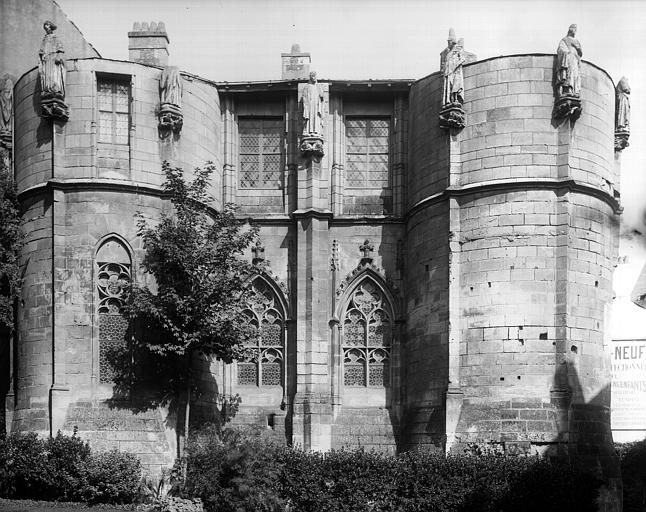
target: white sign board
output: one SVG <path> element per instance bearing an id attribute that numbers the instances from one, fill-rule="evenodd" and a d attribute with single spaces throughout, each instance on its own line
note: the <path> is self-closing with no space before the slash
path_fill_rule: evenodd
<path id="1" fill-rule="evenodd" d="M 645 439 L 646 431 L 646 339 L 634 339 L 630 340 L 613 340 L 611 345 L 612 353 L 611 424 L 614 440 L 622 442 Z"/>

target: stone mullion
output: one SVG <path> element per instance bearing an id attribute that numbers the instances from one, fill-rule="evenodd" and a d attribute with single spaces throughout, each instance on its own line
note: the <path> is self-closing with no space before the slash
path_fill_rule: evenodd
<path id="1" fill-rule="evenodd" d="M 332 121 L 332 128 L 333 134 L 331 146 L 332 157 L 331 190 L 331 209 L 335 215 L 341 215 L 343 211 L 344 173 L 345 163 L 345 125 L 343 121 L 343 98 L 336 95 L 330 98 L 330 106 Z"/>
<path id="2" fill-rule="evenodd" d="M 290 95 L 286 98 L 285 113 L 285 128 L 286 132 L 285 143 L 285 167 L 286 177 L 284 191 L 284 197 L 285 213 L 289 214 L 297 208 L 298 170 L 298 108 L 297 97 L 294 95 Z"/>

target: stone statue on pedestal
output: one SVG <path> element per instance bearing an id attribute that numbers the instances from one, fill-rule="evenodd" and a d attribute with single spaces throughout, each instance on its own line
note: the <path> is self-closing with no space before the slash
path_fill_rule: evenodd
<path id="1" fill-rule="evenodd" d="M 573 24 L 569 26 L 568 34 L 560 40 L 557 50 L 556 93 L 557 98 L 555 108 L 555 118 L 564 118 L 569 117 L 575 119 L 581 114 L 581 104 L 580 97 L 581 87 L 580 64 L 582 53 L 582 46 L 576 38 L 577 25 Z"/>
<path id="2" fill-rule="evenodd" d="M 465 113 L 462 107 L 464 100 L 464 89 L 463 66 L 467 61 L 464 51 L 464 39 L 457 40 L 453 28 L 450 28 L 447 48 L 441 53 L 441 65 L 443 77 L 443 89 L 442 108 L 439 116 L 440 126 L 444 128 L 462 129 L 465 125 Z"/>
<path id="3" fill-rule="evenodd" d="M 615 128 L 615 150 L 622 150 L 629 145 L 628 141 L 630 133 L 630 96 L 631 90 L 628 81 L 626 77 L 622 77 L 616 87 L 616 105 Z"/>
<path id="4" fill-rule="evenodd" d="M 57 27 L 52 21 L 46 21 L 43 26 L 46 33 L 42 41 L 39 51 L 39 74 L 41 89 L 41 104 L 43 117 L 67 120 L 69 116 L 69 110 L 65 102 L 65 80 L 66 70 L 63 56 L 64 52 L 63 46 L 54 33 Z"/>
<path id="5" fill-rule="evenodd" d="M 182 102 L 183 86 L 179 68 L 175 66 L 167 66 L 162 72 L 159 85 L 160 93 L 159 127 L 163 134 L 167 134 L 168 131 L 179 132 L 183 124 Z"/>
<path id="6" fill-rule="evenodd" d="M 443 98 L 443 105 L 455 104 L 462 105 L 464 101 L 464 86 L 463 71 L 462 67 L 466 60 L 462 54 L 462 50 L 464 46 L 464 39 L 460 39 L 456 44 L 455 40 L 449 42 L 451 50 L 447 55 L 445 66 L 443 72 L 444 77 Z"/>
<path id="7" fill-rule="evenodd" d="M 323 124 L 324 115 L 323 111 L 324 105 L 324 94 L 317 82 L 317 75 L 315 71 L 310 72 L 309 82 L 303 87 L 301 99 L 303 124 L 303 129 L 300 147 L 302 153 L 306 156 L 322 157 L 324 153 Z"/>
<path id="8" fill-rule="evenodd" d="M 323 134 L 323 113 L 322 108 L 324 100 L 323 93 L 318 85 L 316 71 L 311 71 L 309 79 L 309 83 L 304 87 L 301 101 L 303 109 L 303 120 L 304 124 L 303 135 L 314 134 Z"/>

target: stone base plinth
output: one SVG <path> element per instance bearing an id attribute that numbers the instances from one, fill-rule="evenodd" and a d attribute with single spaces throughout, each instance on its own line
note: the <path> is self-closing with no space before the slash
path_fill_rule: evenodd
<path id="1" fill-rule="evenodd" d="M 163 103 L 160 107 L 158 118 L 159 118 L 159 128 L 162 133 L 167 133 L 171 131 L 175 133 L 179 133 L 183 125 L 183 115 L 180 107 L 176 105 L 167 103 Z"/>
<path id="2" fill-rule="evenodd" d="M 304 157 L 308 158 L 312 158 L 319 159 L 324 155 L 324 141 L 322 136 L 318 134 L 310 134 L 302 136 L 300 144 L 300 150 Z"/>
<path id="3" fill-rule="evenodd" d="M 573 95 L 564 95 L 557 99 L 554 108 L 554 115 L 555 119 L 564 119 L 568 118 L 574 120 L 578 119 L 582 111 L 581 97 Z"/>
<path id="4" fill-rule="evenodd" d="M 462 107 L 462 105 L 458 103 L 452 103 L 444 106 L 440 112 L 439 117 L 439 124 L 441 128 L 448 129 L 453 129 L 460 130 L 464 128 L 466 123 L 466 114 Z"/>
<path id="5" fill-rule="evenodd" d="M 43 94 L 41 97 L 41 116 L 44 118 L 50 118 L 55 120 L 66 121 L 69 119 L 69 108 L 62 97 L 54 96 L 48 96 Z"/>

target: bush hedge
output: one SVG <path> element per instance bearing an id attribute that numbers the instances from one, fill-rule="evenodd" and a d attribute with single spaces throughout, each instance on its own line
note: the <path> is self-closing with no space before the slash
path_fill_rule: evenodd
<path id="1" fill-rule="evenodd" d="M 0 497 L 15 499 L 30 499 L 56 501 L 81 501 L 91 503 L 109 503 L 113 504 L 130 503 L 138 498 L 141 475 L 140 462 L 134 455 L 117 451 L 93 453 L 87 443 L 75 435 L 67 436 L 58 432 L 55 437 L 47 439 L 39 439 L 35 433 L 13 433 L 0 439 Z"/>
<path id="2" fill-rule="evenodd" d="M 568 465 L 534 457 L 516 457 L 491 454 L 450 456 L 423 450 L 409 452 L 396 457 L 358 450 L 354 451 L 306 452 L 284 447 L 284 442 L 265 429 L 227 429 L 220 434 L 214 429 L 200 432 L 187 447 L 187 481 L 178 491 L 186 497 L 200 496 L 207 511 L 252 511 L 271 512 L 287 510 L 303 512 L 362 511 L 471 511 L 475 512 L 536 511 L 594 511 L 599 480 L 584 471 Z"/>
<path id="3" fill-rule="evenodd" d="M 615 446 L 620 459 L 623 485 L 623 490 L 624 504 L 623 508 L 624 512 L 642 512 L 646 511 L 646 439 L 638 442 L 624 443 L 616 443 Z"/>

